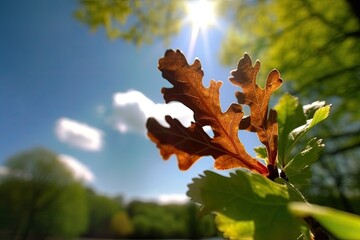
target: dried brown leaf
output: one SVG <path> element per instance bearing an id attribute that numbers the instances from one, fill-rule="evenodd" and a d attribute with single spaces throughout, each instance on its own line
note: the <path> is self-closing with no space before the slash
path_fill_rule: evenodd
<path id="1" fill-rule="evenodd" d="M 268 106 L 270 98 L 273 92 L 281 86 L 282 80 L 280 77 L 280 73 L 275 69 L 270 72 L 267 78 L 266 85 L 264 89 L 258 86 L 256 82 L 256 78 L 260 68 L 260 62 L 256 61 L 254 67 L 252 64 L 252 60 L 248 54 L 244 54 L 244 56 L 238 63 L 237 69 L 231 72 L 232 76 L 229 80 L 234 84 L 242 88 L 242 92 L 236 92 L 236 96 L 239 104 L 244 104 L 249 105 L 251 111 L 250 115 L 242 120 L 240 124 L 240 129 L 245 129 L 249 131 L 256 132 L 261 142 L 266 146 L 268 155 L 268 161 L 273 167 L 275 165 L 277 154 L 277 148 L 278 128 L 276 118 L 276 111 L 271 109 L 268 113 Z"/>
<path id="2" fill-rule="evenodd" d="M 238 167 L 243 167 L 260 173 L 265 175 L 269 172 L 265 166 L 247 153 L 243 145 L 238 138 L 239 124 L 243 117 L 242 106 L 234 103 L 230 106 L 226 112 L 222 112 L 219 100 L 219 92 L 222 82 L 211 80 L 208 88 L 204 87 L 202 83 L 203 73 L 199 59 L 191 65 L 188 64 L 183 54 L 179 51 L 168 50 L 163 58 L 159 59 L 159 69 L 162 73 L 162 76 L 170 82 L 173 86 L 172 88 L 163 88 L 162 91 L 166 103 L 173 101 L 177 101 L 182 103 L 193 110 L 195 122 L 188 128 L 181 125 L 179 121 L 170 117 L 165 117 L 170 126 L 169 128 L 161 126 L 155 119 L 151 118 L 147 120 L 148 135 L 151 140 L 156 143 L 164 159 L 168 159 L 170 155 L 175 154 L 178 160 L 180 169 L 186 170 L 197 160 L 203 156 L 211 155 L 215 160 L 215 168 L 220 169 L 226 169 Z M 203 130 L 203 126 L 210 126 L 215 136 L 211 139 Z"/>

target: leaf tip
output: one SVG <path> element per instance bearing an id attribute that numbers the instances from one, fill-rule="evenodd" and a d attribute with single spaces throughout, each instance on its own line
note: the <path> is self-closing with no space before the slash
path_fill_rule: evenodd
<path id="1" fill-rule="evenodd" d="M 281 77 L 280 73 L 277 69 L 272 69 L 268 75 L 266 86 L 267 88 L 272 90 L 273 91 L 277 90 L 281 85 L 282 85 L 283 81 Z"/>

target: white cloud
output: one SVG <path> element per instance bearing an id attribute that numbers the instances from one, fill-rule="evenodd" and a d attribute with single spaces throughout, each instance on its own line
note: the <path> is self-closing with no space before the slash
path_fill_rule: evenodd
<path id="1" fill-rule="evenodd" d="M 165 205 L 168 204 L 185 204 L 189 202 L 191 200 L 190 199 L 187 195 L 183 194 L 174 193 L 171 193 L 167 194 L 163 194 L 152 196 L 140 196 L 129 199 L 128 200 L 128 201 L 139 200 L 145 202 L 156 202 L 156 203 Z"/>
<path id="2" fill-rule="evenodd" d="M 159 196 L 158 201 L 161 204 L 171 204 L 169 203 L 183 204 L 189 202 L 189 197 L 183 194 L 163 194 Z"/>
<path id="3" fill-rule="evenodd" d="M 88 151 L 97 151 L 101 150 L 103 143 L 103 132 L 100 130 L 83 123 L 71 119 L 65 118 L 61 118 L 57 120 L 55 128 L 55 133 L 58 139 L 63 142 L 75 147 Z"/>
<path id="4" fill-rule="evenodd" d="M 93 182 L 95 178 L 94 175 L 88 167 L 83 164 L 78 160 L 71 156 L 63 154 L 60 154 L 58 158 L 66 167 L 71 170 L 74 175 L 75 178 L 80 180 L 84 180 L 86 182 Z"/>
<path id="5" fill-rule="evenodd" d="M 165 120 L 165 115 L 169 115 L 177 119 L 185 126 L 189 126 L 191 121 L 193 121 L 193 112 L 188 108 L 182 104 L 177 102 L 166 104 L 156 104 L 142 93 L 135 90 L 130 90 L 128 91 L 115 93 L 113 97 L 113 104 L 114 112 L 111 118 L 111 122 L 117 130 L 118 130 L 122 133 L 131 132 L 135 132 L 144 133 L 146 130 L 145 126 L 147 117 L 153 117 L 159 121 L 163 126 L 168 126 Z"/>

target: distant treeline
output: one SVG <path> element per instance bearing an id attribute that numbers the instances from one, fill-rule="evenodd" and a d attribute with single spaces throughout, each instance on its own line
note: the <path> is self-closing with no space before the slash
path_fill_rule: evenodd
<path id="1" fill-rule="evenodd" d="M 182 204 L 161 204 L 154 202 L 133 201 L 125 205 L 120 197 L 111 198 L 106 196 L 101 196 L 88 189 L 89 211 L 89 221 L 87 230 L 80 236 L 95 238 L 120 238 L 149 239 L 160 238 L 168 239 L 172 238 L 194 239 L 217 236 L 217 232 L 214 225 L 213 216 L 209 215 L 201 218 L 199 216 L 198 206 L 192 203 Z"/>
<path id="2" fill-rule="evenodd" d="M 198 213 L 198 206 L 192 203 L 182 204 L 169 204 L 165 205 L 153 202 L 133 201 L 125 204 L 122 197 L 113 197 L 102 195 L 87 187 L 58 159 L 58 155 L 46 149 L 38 148 L 20 153 L 10 158 L 0 170 L 0 239 L 53 239 L 96 238 L 102 239 L 131 238 L 137 239 L 162 238 L 181 238 L 192 239 L 216 236 L 217 232 L 214 227 L 213 216 L 210 215 L 200 218 Z"/>

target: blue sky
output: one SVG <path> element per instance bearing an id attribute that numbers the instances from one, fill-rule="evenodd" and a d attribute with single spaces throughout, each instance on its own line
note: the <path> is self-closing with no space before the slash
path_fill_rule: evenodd
<path id="1" fill-rule="evenodd" d="M 77 6 L 77 0 L 46 0 L 16 1 L 6 0 L 0 2 L 0 108 L 3 112 L 0 116 L 0 162 L 1 166 L 11 156 L 19 152 L 40 146 L 48 148 L 59 154 L 65 162 L 79 165 L 83 172 L 78 173 L 97 191 L 111 195 L 120 194 L 128 198 L 157 198 L 170 195 L 184 195 L 191 180 L 206 169 L 213 169 L 213 160 L 209 158 L 199 160 L 190 170 L 183 172 L 179 171 L 175 157 L 163 162 L 156 146 L 145 137 L 145 117 L 155 114 L 159 117 L 164 108 L 162 96 L 160 92 L 161 87 L 170 85 L 162 77 L 157 68 L 158 59 L 162 56 L 167 48 L 180 49 L 188 56 L 191 29 L 190 25 L 186 26 L 179 35 L 173 38 L 169 46 L 165 46 L 161 41 L 140 48 L 121 40 L 109 41 L 102 30 L 91 34 L 88 28 L 75 20 L 72 15 Z M 207 37 L 199 37 L 189 63 L 196 57 L 200 58 L 205 73 L 204 84 L 213 79 L 225 81 L 221 91 L 221 98 L 224 109 L 235 99 L 234 94 L 235 90 L 227 80 L 232 68 L 220 66 L 218 60 L 220 41 L 224 35 L 223 28 L 213 28 L 207 32 Z M 257 145 L 254 137 L 246 135 L 246 141 L 242 140 L 249 149 Z"/>

